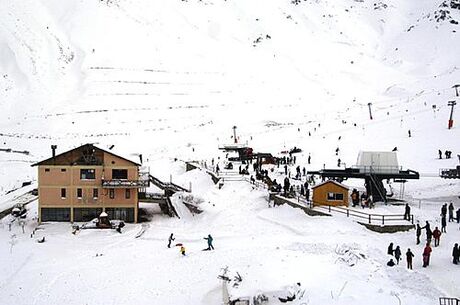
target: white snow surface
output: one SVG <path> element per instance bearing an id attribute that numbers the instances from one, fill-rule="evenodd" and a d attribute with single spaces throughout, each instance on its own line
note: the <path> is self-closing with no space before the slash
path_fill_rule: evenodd
<path id="1" fill-rule="evenodd" d="M 202 199 L 204 213 L 179 219 L 153 213 L 148 224 L 127 224 L 122 234 L 109 230 L 84 230 L 73 236 L 71 224 L 47 223 L 40 226 L 33 237 L 29 236 L 36 227 L 37 203 L 31 202 L 24 234 L 16 221 L 8 232 L 9 216 L 0 221 L 0 304 L 222 304 L 221 282 L 216 277 L 226 265 L 243 276 L 242 295 L 277 290 L 300 281 L 306 290 L 306 304 L 398 304 L 437 304 L 440 296 L 460 297 L 459 268 L 451 263 L 452 244 L 460 241 L 458 225 L 450 223 L 439 247 L 434 249 L 430 268 L 421 268 L 421 245 L 415 245 L 415 233 L 374 234 L 347 217 L 310 217 L 288 206 L 269 208 L 266 193 L 242 181 L 225 183 L 219 190 L 204 171 L 185 172 L 184 160 L 206 161 L 209 166 L 213 157 L 223 168 L 223 155 L 217 146 L 232 143 L 233 126 L 237 126 L 238 139 L 256 150 L 276 155 L 297 145 L 304 151 L 296 156 L 299 166 L 312 170 L 337 167 L 338 157 L 348 167 L 355 164 L 359 151 L 390 151 L 397 146 L 399 166 L 421 172 L 421 180 L 407 182 L 404 193 L 418 221 L 439 225 L 440 204 L 451 201 L 460 208 L 460 181 L 438 179 L 439 168 L 452 168 L 460 162 L 459 106 L 453 113 L 454 129 L 446 129 L 450 111 L 447 101 L 458 100 L 452 87 L 460 82 L 458 25 L 433 19 L 443 0 L 301 1 L 297 6 L 289 0 L 159 0 L 155 1 L 105 0 L 60 1 L 56 0 L 0 0 L 0 173 L 0 207 L 12 207 L 16 198 L 31 187 L 5 194 L 36 178 L 36 168 L 29 165 L 51 156 L 50 144 L 58 145 L 58 154 L 85 143 L 92 143 L 136 161 L 140 153 L 153 176 L 192 189 L 193 194 Z M 415 254 L 413 271 L 405 270 L 404 264 L 388 269 L 386 249 L 390 242 L 400 245 L 403 253 L 410 247 Z M 350 248 L 365 255 L 353 268 L 341 262 L 337 249 Z M 166 248 L 169 233 L 186 246 L 187 256 L 181 257 L 178 247 Z M 404 207 L 378 205 L 375 212 L 400 214 Z M 208 233 L 213 235 L 216 251 L 203 251 Z M 453 159 L 438 159 L 438 149 L 452 151 Z M 362 180 L 348 180 L 345 184 L 363 189 Z M 460 10 L 450 9 L 452 18 L 460 22 Z M 273 175 L 281 182 L 283 169 L 274 168 Z M 399 185 L 393 184 L 396 198 L 403 195 Z M 369 117 L 368 103 L 372 103 L 373 121 Z M 141 205 L 152 212 L 157 207 Z M 134 237 L 143 229 L 147 230 L 138 238 Z M 44 235 L 46 242 L 36 243 Z M 310 154 L 313 163 L 305 162 Z"/>

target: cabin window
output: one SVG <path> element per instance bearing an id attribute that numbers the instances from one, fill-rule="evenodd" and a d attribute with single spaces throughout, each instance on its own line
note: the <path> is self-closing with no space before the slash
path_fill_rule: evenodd
<path id="1" fill-rule="evenodd" d="M 80 172 L 80 179 L 83 180 L 94 180 L 95 178 L 95 169 L 81 169 Z"/>
<path id="2" fill-rule="evenodd" d="M 127 169 L 112 169 L 112 179 L 128 179 L 128 173 Z"/>
<path id="3" fill-rule="evenodd" d="M 64 199 L 66 198 L 66 189 L 65 188 L 61 188 L 61 198 Z"/>
<path id="4" fill-rule="evenodd" d="M 93 190 L 93 199 L 98 199 L 98 189 L 96 188 L 94 189 Z"/>
<path id="5" fill-rule="evenodd" d="M 341 193 L 335 193 L 329 192 L 327 195 L 327 200 L 330 201 L 343 201 L 344 199 L 344 195 Z"/>
<path id="6" fill-rule="evenodd" d="M 81 188 L 77 188 L 77 198 L 80 199 L 82 198 L 82 189 Z"/>
<path id="7" fill-rule="evenodd" d="M 50 172 L 50 169 L 49 168 L 45 168 L 45 172 Z"/>
<path id="8" fill-rule="evenodd" d="M 66 169 L 65 168 L 61 168 L 61 172 L 66 172 Z"/>
<path id="9" fill-rule="evenodd" d="M 125 193 L 125 197 L 126 199 L 130 199 L 130 189 L 126 189 Z"/>
<path id="10" fill-rule="evenodd" d="M 114 189 L 109 189 L 109 197 L 110 199 L 114 199 L 115 198 L 115 194 Z"/>

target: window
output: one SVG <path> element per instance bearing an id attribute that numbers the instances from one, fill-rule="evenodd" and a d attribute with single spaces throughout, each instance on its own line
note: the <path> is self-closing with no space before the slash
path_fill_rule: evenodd
<path id="1" fill-rule="evenodd" d="M 125 196 L 126 199 L 130 199 L 130 189 L 126 189 Z"/>
<path id="2" fill-rule="evenodd" d="M 341 193 L 328 193 L 327 196 L 327 200 L 330 201 L 343 201 L 344 197 L 345 196 Z"/>
<path id="3" fill-rule="evenodd" d="M 128 173 L 127 169 L 112 169 L 112 179 L 128 179 Z"/>
<path id="4" fill-rule="evenodd" d="M 66 198 L 66 189 L 65 188 L 61 188 L 61 198 L 64 199 Z"/>
<path id="5" fill-rule="evenodd" d="M 66 169 L 65 168 L 61 168 L 61 172 L 66 172 Z"/>
<path id="6" fill-rule="evenodd" d="M 81 169 L 80 172 L 80 179 L 85 180 L 94 180 L 95 178 L 95 169 Z"/>
<path id="7" fill-rule="evenodd" d="M 94 189 L 93 190 L 93 199 L 97 199 L 98 197 L 98 189 L 96 188 Z"/>
<path id="8" fill-rule="evenodd" d="M 114 189 L 109 189 L 109 197 L 110 199 L 114 199 L 115 197 Z"/>
<path id="9" fill-rule="evenodd" d="M 45 172 L 50 172 L 50 169 L 49 168 L 45 168 Z"/>
<path id="10" fill-rule="evenodd" d="M 81 188 L 77 188 L 77 198 L 80 199 L 82 198 L 82 189 Z"/>

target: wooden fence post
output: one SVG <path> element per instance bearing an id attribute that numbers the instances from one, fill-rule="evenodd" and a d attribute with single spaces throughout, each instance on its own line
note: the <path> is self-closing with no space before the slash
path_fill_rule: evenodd
<path id="1" fill-rule="evenodd" d="M 382 225 L 384 225 L 384 215 L 382 215 Z"/>
<path id="2" fill-rule="evenodd" d="M 369 224 L 371 224 L 371 215 L 369 213 Z"/>

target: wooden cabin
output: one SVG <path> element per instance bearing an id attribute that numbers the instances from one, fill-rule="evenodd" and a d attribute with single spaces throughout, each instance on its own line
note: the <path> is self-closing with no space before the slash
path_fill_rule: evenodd
<path id="1" fill-rule="evenodd" d="M 313 195 L 312 202 L 313 200 L 313 205 L 340 206 L 348 206 L 348 194 L 349 188 L 344 185 L 332 180 L 329 180 L 322 183 L 312 187 Z"/>

